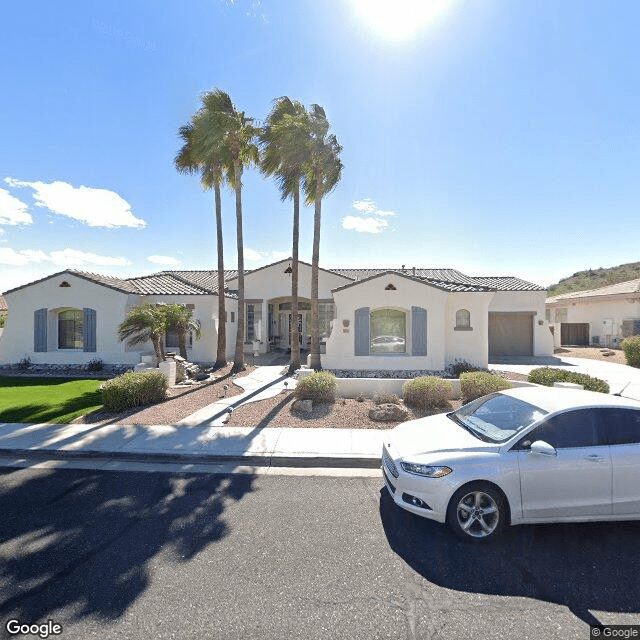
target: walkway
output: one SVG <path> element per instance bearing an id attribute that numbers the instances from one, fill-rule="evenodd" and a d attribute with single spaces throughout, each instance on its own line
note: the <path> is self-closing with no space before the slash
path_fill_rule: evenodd
<path id="1" fill-rule="evenodd" d="M 626 365 L 590 359 L 553 356 L 547 357 L 523 357 L 501 358 L 489 364 L 489 370 L 504 370 L 527 375 L 532 369 L 540 367 L 549 367 L 569 370 L 599 378 L 608 382 L 610 387 L 610 393 L 617 393 L 621 391 L 625 397 L 640 400 L 640 370 Z"/>
<path id="2" fill-rule="evenodd" d="M 176 426 L 221 426 L 225 424 L 228 414 L 236 408 L 244 404 L 274 397 L 286 389 L 294 389 L 297 384 L 297 380 L 282 373 L 284 369 L 282 365 L 273 365 L 271 366 L 259 366 L 249 374 L 238 379 L 234 379 L 234 383 L 244 389 L 244 393 L 227 398 L 223 398 L 214 403 L 203 408 L 179 421 Z"/>

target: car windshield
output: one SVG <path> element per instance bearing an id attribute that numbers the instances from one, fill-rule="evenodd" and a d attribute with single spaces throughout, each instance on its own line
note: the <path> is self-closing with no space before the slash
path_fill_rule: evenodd
<path id="1" fill-rule="evenodd" d="M 543 409 L 513 397 L 497 393 L 479 398 L 465 405 L 456 411 L 446 415 L 465 428 L 481 440 L 498 443 L 505 442 L 518 432 L 534 423 L 548 413 Z"/>

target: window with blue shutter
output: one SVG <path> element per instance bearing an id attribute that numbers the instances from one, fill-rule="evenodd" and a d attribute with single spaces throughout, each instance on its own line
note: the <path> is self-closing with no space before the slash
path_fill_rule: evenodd
<path id="1" fill-rule="evenodd" d="M 96 343 L 97 342 L 96 335 L 96 313 L 95 309 L 85 308 L 83 310 L 83 350 L 86 352 L 97 352 Z"/>
<path id="2" fill-rule="evenodd" d="M 34 311 L 34 352 L 47 352 L 47 309 L 45 308 Z"/>
<path id="3" fill-rule="evenodd" d="M 365 308 L 360 308 L 355 310 L 354 335 L 354 356 L 369 356 L 370 336 L 370 311 L 368 307 Z"/>
<path id="4" fill-rule="evenodd" d="M 427 313 L 426 309 L 418 307 L 412 307 L 412 356 L 427 356 Z"/>

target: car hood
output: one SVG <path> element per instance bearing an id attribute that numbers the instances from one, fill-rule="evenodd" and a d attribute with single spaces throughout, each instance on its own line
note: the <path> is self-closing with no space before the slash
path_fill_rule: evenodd
<path id="1" fill-rule="evenodd" d="M 393 451 L 392 455 L 413 459 L 417 456 L 465 451 L 466 452 L 475 451 L 480 452 L 495 451 L 500 445 L 485 442 L 477 438 L 444 414 L 436 415 L 400 424 L 391 431 L 385 442 L 390 444 Z"/>

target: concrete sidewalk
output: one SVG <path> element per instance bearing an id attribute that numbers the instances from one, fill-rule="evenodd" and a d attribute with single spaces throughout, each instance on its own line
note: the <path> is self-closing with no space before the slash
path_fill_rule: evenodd
<path id="1" fill-rule="evenodd" d="M 156 463 L 217 464 L 264 467 L 320 467 L 374 469 L 379 467 L 384 430 L 341 429 L 212 427 L 208 426 L 70 425 L 0 423 L 0 456 L 31 460 L 81 460 Z"/>

